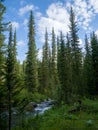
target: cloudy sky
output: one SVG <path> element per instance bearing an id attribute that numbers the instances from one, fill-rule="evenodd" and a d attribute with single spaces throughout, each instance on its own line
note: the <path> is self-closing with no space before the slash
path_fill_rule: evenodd
<path id="1" fill-rule="evenodd" d="M 88 35 L 93 31 L 95 31 L 97 35 L 98 33 L 98 0 L 5 0 L 4 4 L 6 7 L 6 13 L 4 17 L 6 21 L 11 21 L 13 26 L 13 30 L 15 27 L 17 31 L 17 43 L 18 59 L 22 62 L 25 58 L 28 47 L 27 48 L 28 38 L 27 39 L 28 31 L 28 22 L 30 10 L 33 10 L 35 20 L 36 30 L 36 41 L 37 47 L 39 50 L 39 54 L 41 54 L 41 49 L 43 45 L 44 41 L 44 35 L 45 29 L 47 26 L 48 30 L 48 33 L 51 34 L 51 30 L 53 26 L 56 34 L 57 35 L 59 35 L 59 33 L 62 29 L 63 34 L 66 35 L 66 34 L 69 30 L 68 26 L 69 24 L 69 15 L 70 7 L 72 6 L 74 10 L 76 15 L 76 19 L 78 22 L 79 32 L 80 44 L 83 44 L 83 41 L 85 33 L 89 34 Z"/>

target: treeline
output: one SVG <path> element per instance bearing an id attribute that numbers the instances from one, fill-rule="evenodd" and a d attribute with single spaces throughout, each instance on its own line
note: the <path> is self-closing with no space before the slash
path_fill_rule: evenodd
<path id="1" fill-rule="evenodd" d="M 72 8 L 70 10 L 70 23 L 69 27 L 70 31 L 66 35 L 61 32 L 59 36 L 56 36 L 54 28 L 52 28 L 51 37 L 51 46 L 49 43 L 48 37 L 49 37 L 48 33 L 48 29 L 46 27 L 45 34 L 45 42 L 43 48 L 42 56 L 42 60 L 37 58 L 38 52 L 36 47 L 35 38 L 35 24 L 33 14 L 31 10 L 30 15 L 28 26 L 28 50 L 26 58 L 22 65 L 20 63 L 17 59 L 17 52 L 16 45 L 17 47 L 17 42 L 16 29 L 13 34 L 12 24 L 6 23 L 3 22 L 3 16 L 6 9 L 0 1 L 0 114 L 5 111 L 9 109 L 9 130 L 11 129 L 11 113 L 13 107 L 18 107 L 22 111 L 26 104 L 33 100 L 32 96 L 36 93 L 44 95 L 51 98 L 54 98 L 59 105 L 62 101 L 65 103 L 72 103 L 75 98 L 81 98 L 85 96 L 92 98 L 97 98 L 98 92 L 98 38 L 94 32 L 92 32 L 89 39 L 86 34 L 85 39 L 85 52 L 82 52 L 82 48 L 80 47 L 78 33 L 78 28 L 74 12 Z M 5 43 L 6 36 L 4 35 L 4 31 L 9 31 L 9 38 L 7 46 Z M 0 121 L 0 122 L 2 126 L 2 121 Z"/>
<path id="2" fill-rule="evenodd" d="M 55 98 L 58 98 L 59 102 L 65 101 L 63 102 L 68 103 L 70 103 L 75 98 L 86 96 L 90 98 L 97 98 L 98 83 L 98 67 L 98 41 L 97 36 L 93 31 L 91 34 L 89 39 L 86 34 L 84 39 L 85 43 L 83 48 L 80 47 L 78 33 L 78 24 L 76 20 L 75 19 L 75 15 L 72 8 L 70 10 L 70 23 L 69 27 L 70 31 L 65 36 L 61 31 L 59 36 L 56 37 L 55 33 L 54 28 L 52 28 L 51 37 L 51 45 L 48 39 L 48 36 L 49 38 L 47 28 L 46 27 L 45 36 L 45 42 L 43 47 L 42 60 L 38 62 L 38 77 L 39 83 L 38 92 L 40 92 L 47 95 L 52 96 Z M 83 53 L 83 49 L 84 47 L 85 51 Z"/>

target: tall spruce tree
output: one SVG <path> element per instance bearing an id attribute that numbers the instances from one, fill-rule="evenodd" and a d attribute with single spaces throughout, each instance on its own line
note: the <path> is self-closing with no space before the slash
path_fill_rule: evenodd
<path id="1" fill-rule="evenodd" d="M 83 74 L 81 73 L 82 67 L 82 57 L 81 50 L 79 46 L 79 41 L 78 32 L 77 23 L 75 19 L 75 15 L 73 10 L 71 6 L 70 15 L 70 27 L 69 25 L 70 31 L 70 37 L 72 52 L 72 72 L 73 70 L 72 74 L 73 90 L 72 89 L 73 93 L 73 94 L 78 95 L 82 94 L 82 86 L 81 88 L 82 82 L 81 75 Z"/>
<path id="2" fill-rule="evenodd" d="M 84 67 L 83 71 L 85 72 L 83 72 L 84 76 L 84 92 L 86 95 L 84 96 L 89 95 L 89 97 L 92 90 L 91 91 L 92 88 L 92 84 L 93 86 L 92 82 L 93 84 L 92 78 L 93 80 L 92 75 L 93 74 L 91 70 L 92 70 L 92 61 L 91 48 L 89 41 L 88 43 L 88 38 L 86 34 L 85 37 L 85 51 L 84 64 L 83 63 Z"/>
<path id="3" fill-rule="evenodd" d="M 64 38 L 62 32 L 60 34 L 60 44 L 59 55 L 58 53 L 59 58 L 58 63 L 59 61 L 58 68 L 58 72 L 61 86 L 61 100 L 62 100 L 67 103 L 67 91 L 66 80 L 67 76 L 66 78 L 67 75 L 66 70 L 66 61 L 65 48 L 65 43 Z"/>
<path id="4" fill-rule="evenodd" d="M 5 38 L 4 31 L 6 30 L 6 26 L 4 25 L 6 25 L 3 21 L 4 17 L 3 17 L 6 10 L 5 6 L 3 4 L 1 0 L 0 2 L 0 128 L 2 129 L 6 129 L 6 123 L 8 123 L 4 121 L 1 115 L 2 112 L 6 110 L 8 106 L 7 105 L 7 94 L 6 79 L 6 57 L 5 59 L 6 51 Z"/>
<path id="5" fill-rule="evenodd" d="M 56 40 L 55 35 L 54 28 L 52 28 L 52 55 L 51 68 L 51 75 L 52 85 L 53 93 L 55 91 L 56 87 L 57 84 L 58 86 L 58 81 L 57 68 L 57 60 L 56 47 Z"/>
<path id="6" fill-rule="evenodd" d="M 59 71 L 59 57 L 60 45 L 60 41 L 58 35 L 57 38 L 57 74 Z"/>
<path id="7" fill-rule="evenodd" d="M 59 66 L 60 54 L 60 40 L 58 36 L 57 37 L 57 73 L 59 73 Z"/>
<path id="8" fill-rule="evenodd" d="M 55 35 L 54 28 L 52 28 L 52 73 L 55 78 L 57 77 L 55 77 L 56 75 L 56 48 Z"/>
<path id="9" fill-rule="evenodd" d="M 13 95 L 12 93 L 13 99 L 14 103 L 13 101 L 13 107 L 16 107 L 19 103 L 20 102 L 18 98 L 18 94 L 19 96 L 21 89 L 22 91 L 23 83 L 23 79 L 21 78 L 24 78 L 20 76 L 22 76 L 22 73 L 20 69 L 21 69 L 21 67 L 20 63 L 17 59 L 17 42 L 16 29 L 15 29 L 13 37 L 13 47 L 12 45 L 13 49 L 12 47 L 13 51 L 13 62 L 12 60 L 13 64 L 13 82 L 12 80 L 13 84 L 13 91 L 12 89 L 13 93 L 12 91 Z"/>
<path id="10" fill-rule="evenodd" d="M 14 33 L 14 37 L 13 39 L 12 25 L 10 25 L 9 30 L 9 40 L 7 53 L 6 66 L 7 64 L 6 69 L 6 81 L 7 79 L 6 83 L 8 90 L 8 98 L 9 114 L 9 130 L 11 129 L 12 118 L 12 114 L 11 111 L 12 107 L 16 107 L 19 101 L 18 102 L 17 97 L 19 93 L 21 88 L 20 83 L 18 67 L 16 55 L 17 54 L 16 47 L 16 30 Z"/>
<path id="11" fill-rule="evenodd" d="M 92 64 L 93 78 L 93 83 L 92 88 L 93 86 L 91 94 L 97 96 L 98 94 L 98 41 L 97 37 L 93 31 L 93 33 L 91 37 L 91 42 L 92 56 Z"/>
<path id="12" fill-rule="evenodd" d="M 66 62 L 66 65 L 65 63 L 66 68 L 65 72 L 66 70 L 66 86 L 67 96 L 68 104 L 71 100 L 72 96 L 72 85 L 73 87 L 72 80 L 72 59 L 71 48 L 71 44 L 70 39 L 68 33 L 66 37 L 66 43 L 65 50 L 66 60 L 65 58 Z"/>
<path id="13" fill-rule="evenodd" d="M 16 33 L 16 28 L 15 30 L 14 34 L 13 38 L 14 36 L 13 43 L 13 52 L 15 65 L 17 62 L 17 57 L 16 59 L 17 53 L 16 46 L 17 42 Z"/>
<path id="14" fill-rule="evenodd" d="M 48 49 L 49 55 L 48 62 L 49 66 L 49 76 L 51 79 L 52 81 L 52 57 L 51 48 L 50 47 L 48 48 L 49 50 Z"/>
<path id="15" fill-rule="evenodd" d="M 50 65 L 49 61 L 50 63 L 49 58 L 49 49 L 48 38 L 48 34 L 47 29 L 46 27 L 45 34 L 45 43 L 43 47 L 43 51 L 42 64 L 42 81 L 43 89 L 44 93 L 49 95 L 49 85 L 50 87 L 49 83 L 50 85 L 50 80 L 49 67 L 49 63 Z"/>
<path id="16" fill-rule="evenodd" d="M 38 79 L 39 83 L 38 92 L 42 94 L 43 92 L 42 77 L 42 61 L 40 60 L 38 60 Z"/>
<path id="17" fill-rule="evenodd" d="M 8 94 L 8 98 L 9 112 L 9 130 L 11 130 L 11 126 L 12 116 L 11 112 L 12 104 L 12 96 L 13 82 L 13 75 L 14 67 L 13 52 L 13 46 L 12 31 L 12 25 L 10 25 L 9 38 L 8 48 L 7 61 L 7 77 L 6 75 L 7 80 Z"/>
<path id="18" fill-rule="evenodd" d="M 5 29 L 3 21 L 3 16 L 5 12 L 6 8 L 5 7 L 1 2 L 0 0 L 0 113 L 6 106 L 5 98 L 6 96 L 6 92 L 5 81 L 6 83 L 5 74 L 6 74 L 5 67 L 6 69 L 5 60 L 5 42 L 4 44 L 5 37 L 3 33 Z"/>
<path id="19" fill-rule="evenodd" d="M 30 13 L 29 24 L 28 28 L 29 26 L 28 40 L 28 51 L 27 55 L 26 68 L 26 86 L 29 91 L 29 92 L 33 92 L 33 94 L 36 90 L 37 92 L 38 84 L 38 78 L 37 63 L 37 54 L 35 40 L 35 26 L 34 19 L 32 11 Z"/>

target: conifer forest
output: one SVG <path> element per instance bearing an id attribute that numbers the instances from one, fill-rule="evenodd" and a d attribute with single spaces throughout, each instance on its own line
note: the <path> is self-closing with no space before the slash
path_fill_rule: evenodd
<path id="1" fill-rule="evenodd" d="M 69 31 L 65 35 L 61 30 L 58 36 L 55 33 L 55 27 L 51 28 L 51 35 L 48 34 L 48 27 L 45 28 L 44 44 L 42 48 L 42 56 L 40 60 L 38 57 L 38 50 L 36 46 L 36 42 L 35 38 L 36 32 L 35 20 L 34 16 L 33 11 L 29 12 L 28 27 L 28 49 L 25 60 L 21 63 L 17 58 L 17 30 L 12 28 L 11 21 L 5 21 L 5 16 L 6 8 L 3 3 L 3 1 L 0 1 L 0 130 L 94 130 L 98 130 L 98 38 L 95 32 L 91 32 L 88 34 L 84 34 L 84 45 L 82 48 L 79 43 L 79 39 L 78 30 L 79 32 L 78 22 L 76 21 L 74 9 L 70 7 L 69 27 Z M 38 106 L 42 102 L 47 102 L 51 104 L 51 108 L 47 110 L 42 114 L 37 110 L 37 114 L 33 115 L 33 112 Z M 7 33 L 8 33 L 8 38 L 7 42 L 5 42 Z M 51 44 L 49 40 L 49 39 L 51 39 Z"/>

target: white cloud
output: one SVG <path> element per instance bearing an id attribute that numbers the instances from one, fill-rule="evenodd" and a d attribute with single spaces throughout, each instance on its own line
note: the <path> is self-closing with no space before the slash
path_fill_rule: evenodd
<path id="1" fill-rule="evenodd" d="M 73 5 L 72 5 L 76 15 L 77 21 L 78 19 L 78 24 L 84 29 L 87 31 L 92 31 L 92 28 L 90 24 L 98 12 L 98 0 L 87 0 L 89 1 L 85 0 L 74 0 L 74 1 Z M 66 7 L 68 10 L 71 4 L 69 2 L 66 4 Z"/>
<path id="2" fill-rule="evenodd" d="M 92 4 L 87 4 L 89 3 L 85 0 L 74 0 L 74 2 L 73 6 L 76 16 L 77 19 L 80 26 L 82 26 L 82 28 L 84 28 L 86 30 L 91 30 L 91 28 L 89 26 L 90 22 L 91 22 L 94 15 L 91 5 Z"/>
<path id="3" fill-rule="evenodd" d="M 39 12 L 36 12 L 36 17 L 39 18 L 43 15 Z"/>
<path id="4" fill-rule="evenodd" d="M 23 25 L 26 26 L 27 26 L 28 22 L 28 19 L 24 19 Z"/>
<path id="5" fill-rule="evenodd" d="M 46 14 L 47 12 L 48 17 L 54 20 L 58 21 L 62 23 L 64 23 L 64 22 L 68 24 L 69 20 L 69 15 L 67 11 L 62 3 L 58 2 L 59 3 L 54 3 L 49 6 L 49 9 L 48 7 Z"/>
<path id="6" fill-rule="evenodd" d="M 24 46 L 25 44 L 25 42 L 21 40 L 17 42 L 17 45 L 20 46 Z"/>
<path id="7" fill-rule="evenodd" d="M 98 13 L 98 0 L 90 0 L 89 3 L 93 9 L 95 13 Z"/>
<path id="8" fill-rule="evenodd" d="M 27 5 L 19 9 L 19 15 L 23 15 L 30 11 L 31 10 L 33 10 L 37 8 L 38 7 L 36 7 L 33 5 Z"/>
<path id="9" fill-rule="evenodd" d="M 97 29 L 95 33 L 97 36 L 98 38 L 98 31 Z"/>
<path id="10" fill-rule="evenodd" d="M 18 29 L 19 27 L 19 23 L 15 21 L 11 22 L 13 28 L 14 28 Z"/>
<path id="11" fill-rule="evenodd" d="M 71 0 L 67 2 L 66 2 L 64 6 L 64 3 L 60 2 L 53 3 L 47 8 L 45 16 L 44 16 L 39 12 L 36 13 L 37 25 L 37 35 L 38 35 L 41 42 L 45 42 L 44 41 L 45 28 L 47 27 L 48 33 L 51 39 L 50 33 L 51 34 L 52 27 L 54 27 L 54 28 L 56 35 L 59 35 L 59 32 L 62 31 L 65 36 L 67 31 L 68 33 L 69 29 L 69 26 L 68 28 L 69 22 L 69 11 L 71 6 L 72 6 L 75 12 L 76 20 L 80 26 L 82 28 L 87 31 L 86 32 L 86 33 L 92 31 L 93 29 L 91 25 L 91 23 L 96 15 L 97 12 L 98 14 L 98 0 L 88 0 L 90 1 L 84 0 L 73 0 L 73 4 L 72 3 L 71 4 L 72 0 Z M 80 38 L 80 44 L 82 44 L 82 40 Z"/>
<path id="12" fill-rule="evenodd" d="M 65 35 L 69 30 L 68 26 L 69 24 L 69 15 L 63 4 L 60 2 L 56 2 L 58 3 L 54 3 L 50 5 L 46 11 L 47 16 L 46 17 L 42 16 L 40 16 L 37 27 L 38 27 L 38 33 L 40 37 L 42 42 L 44 41 L 44 35 L 46 26 L 47 27 L 48 33 L 49 34 L 51 34 L 52 27 L 54 27 L 54 29 L 57 36 L 61 30 Z"/>
<path id="13" fill-rule="evenodd" d="M 72 6 L 70 2 L 66 2 L 66 8 L 70 9 L 71 5 Z"/>

